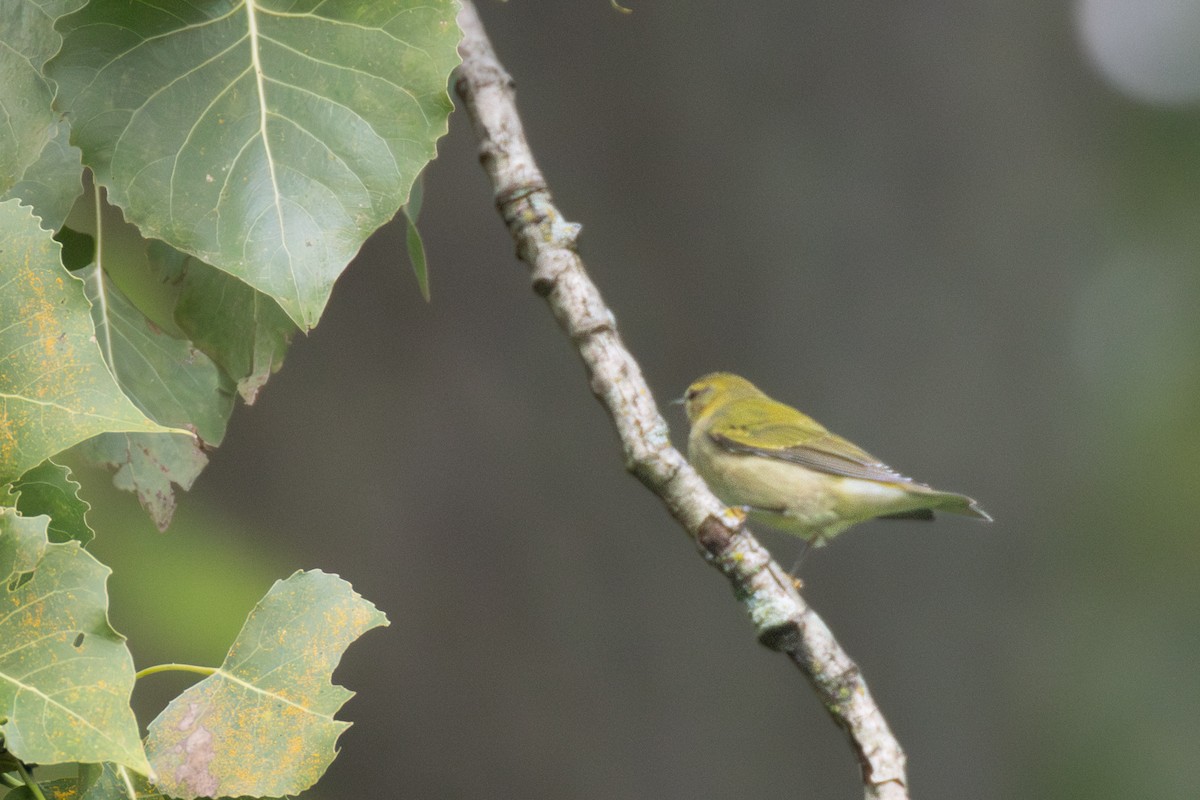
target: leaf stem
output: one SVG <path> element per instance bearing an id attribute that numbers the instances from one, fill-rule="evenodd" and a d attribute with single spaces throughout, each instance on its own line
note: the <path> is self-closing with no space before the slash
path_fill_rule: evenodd
<path id="1" fill-rule="evenodd" d="M 123 765 L 117 765 L 116 769 L 123 782 L 129 800 L 138 800 L 137 791 L 130 776 L 129 772 Z"/>
<path id="2" fill-rule="evenodd" d="M 21 781 L 18 780 L 7 773 L 2 773 L 0 776 L 0 781 L 11 788 L 15 788 L 23 785 Z"/>
<path id="3" fill-rule="evenodd" d="M 16 765 L 17 770 L 25 784 L 33 795 L 36 800 L 47 800 L 40 787 L 29 772 L 25 765 L 18 761 Z"/>
<path id="4" fill-rule="evenodd" d="M 172 671 L 187 672 L 210 676 L 216 672 L 218 668 L 176 663 L 168 663 L 145 668 L 139 671 L 135 675 L 135 680 L 139 680 L 147 676 L 159 673 Z"/>

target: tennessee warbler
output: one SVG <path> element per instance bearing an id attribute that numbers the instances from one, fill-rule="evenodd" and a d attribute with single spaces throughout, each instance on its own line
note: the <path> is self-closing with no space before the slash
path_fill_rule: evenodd
<path id="1" fill-rule="evenodd" d="M 691 426 L 687 457 L 712 490 L 726 504 L 746 510 L 750 518 L 792 534 L 818 547 L 854 524 L 873 518 L 932 519 L 935 510 L 992 520 L 969 496 L 940 491 L 900 474 L 860 448 L 828 430 L 798 410 L 770 398 L 745 379 L 729 373 L 713 373 L 696 380 L 687 390 L 683 400 Z"/>

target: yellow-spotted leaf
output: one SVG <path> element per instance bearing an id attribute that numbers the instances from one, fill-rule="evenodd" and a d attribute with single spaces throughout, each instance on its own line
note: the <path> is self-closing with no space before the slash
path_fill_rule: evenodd
<path id="1" fill-rule="evenodd" d="M 157 773 L 156 786 L 166 795 L 181 798 L 234 796 L 277 797 L 299 793 L 315 783 L 336 755 L 335 740 L 350 724 L 333 718 L 353 692 L 331 683 L 331 675 L 346 647 L 366 631 L 388 623 L 385 616 L 337 576 L 310 570 L 276 583 L 250 615 L 220 669 L 176 698 L 150 726 L 145 748 Z"/>
<path id="2" fill-rule="evenodd" d="M 20 786 L 4 796 L 4 800 L 107 800 L 167 800 L 163 795 L 156 791 L 148 779 L 139 774 L 110 763 L 98 764 L 80 764 L 78 776 L 38 782 L 42 795 L 37 797 L 27 786 Z"/>
<path id="3" fill-rule="evenodd" d="M 0 486 L 10 482 L 44 460 L 85 439 L 109 431 L 189 434 L 164 427 L 147 418 L 122 392 L 101 356 L 82 283 L 65 270 L 60 263 L 60 245 L 40 226 L 30 209 L 14 199 L 0 203 L 0 334 Z"/>
<path id="4" fill-rule="evenodd" d="M 110 571 L 74 541 L 57 545 L 47 540 L 48 516 L 23 517 L 13 508 L 0 508 L 0 627 L 0 730 L 6 750 L 24 762 L 44 764 L 111 761 L 143 773 L 150 772 L 128 700 L 134 683 L 133 661 L 122 637 L 108 624 L 106 581 Z"/>

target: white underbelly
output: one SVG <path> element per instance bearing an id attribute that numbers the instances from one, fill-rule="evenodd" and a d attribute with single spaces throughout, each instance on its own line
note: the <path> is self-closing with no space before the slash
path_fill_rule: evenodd
<path id="1" fill-rule="evenodd" d="M 896 485 L 823 473 L 799 465 L 757 456 L 720 453 L 715 459 L 705 446 L 691 446 L 688 455 L 715 494 L 728 505 L 747 508 L 752 519 L 812 541 L 819 544 L 854 524 L 880 515 L 907 510 L 915 506 L 911 493 Z"/>

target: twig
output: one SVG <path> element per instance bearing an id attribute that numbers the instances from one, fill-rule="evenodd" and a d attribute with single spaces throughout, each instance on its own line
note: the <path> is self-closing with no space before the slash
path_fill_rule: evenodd
<path id="1" fill-rule="evenodd" d="M 592 391 L 613 420 L 623 449 L 626 467 L 666 504 L 671 513 L 695 540 L 705 558 L 729 579 L 736 597 L 746 606 L 762 644 L 788 655 L 807 677 L 836 722 L 844 729 L 860 762 L 867 800 L 900 800 L 908 798 L 904 753 L 870 694 L 858 668 L 833 637 L 828 627 L 798 594 L 789 575 L 777 565 L 736 516 L 723 506 L 669 440 L 667 428 L 635 361 L 618 336 L 614 320 L 574 248 L 580 227 L 565 220 L 556 208 L 527 143 L 516 108 L 513 81 L 497 59 L 472 2 L 464 0 L 458 21 L 465 35 L 459 49 L 463 59 L 455 82 L 480 144 L 480 160 L 493 185 L 497 207 L 517 245 L 517 256 L 531 266 L 533 290 L 544 298 L 586 365 Z"/>

